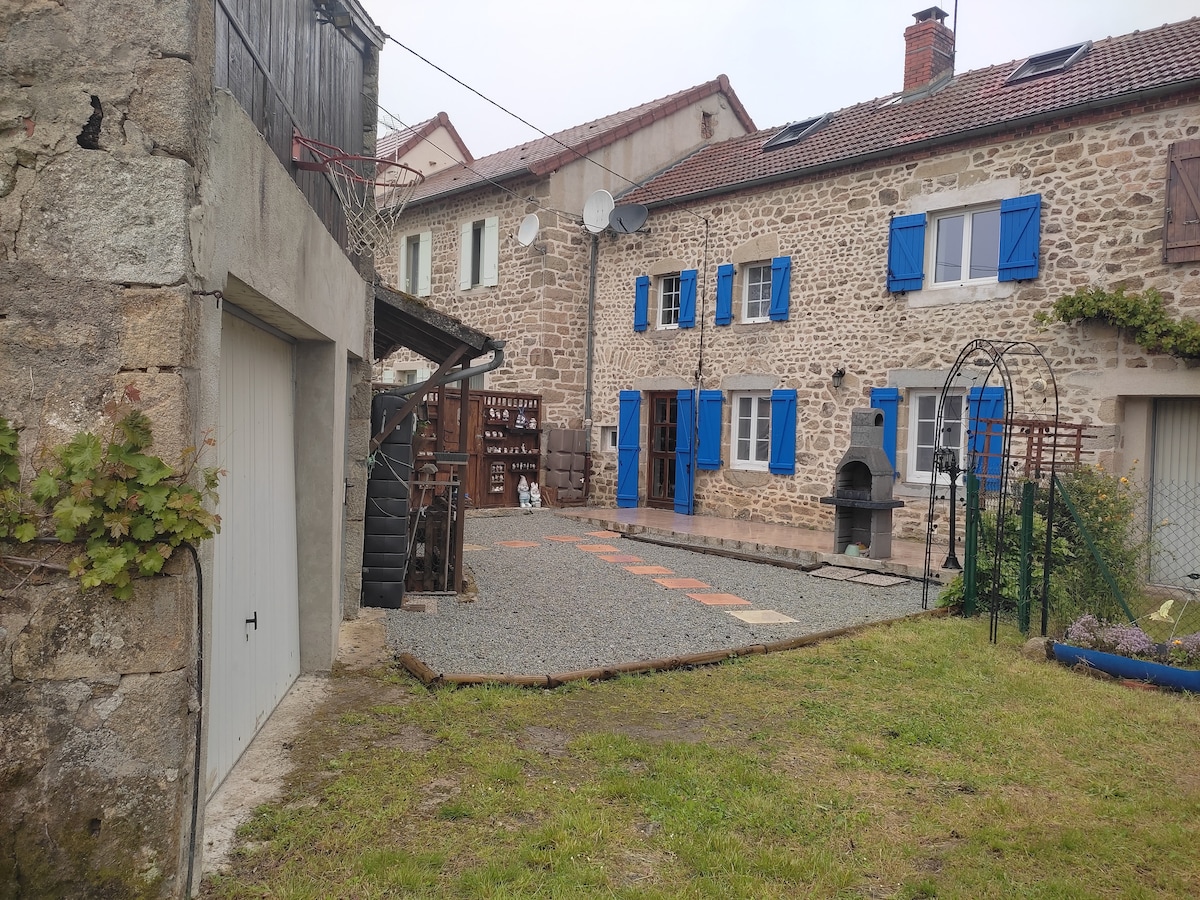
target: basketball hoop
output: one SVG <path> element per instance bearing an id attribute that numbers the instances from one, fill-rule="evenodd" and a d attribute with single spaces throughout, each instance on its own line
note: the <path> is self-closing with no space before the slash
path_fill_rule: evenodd
<path id="1" fill-rule="evenodd" d="M 340 148 L 304 136 L 295 130 L 293 136 L 293 160 L 299 169 L 324 172 L 334 188 L 345 214 L 347 230 L 347 251 L 359 257 L 370 253 L 375 259 L 386 258 L 392 251 L 394 222 L 425 178 L 419 171 L 396 161 L 356 154 L 347 154 Z M 305 151 L 314 158 L 305 159 Z"/>

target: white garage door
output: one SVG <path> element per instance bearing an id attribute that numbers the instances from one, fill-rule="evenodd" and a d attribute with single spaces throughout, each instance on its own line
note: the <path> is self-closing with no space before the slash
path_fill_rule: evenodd
<path id="1" fill-rule="evenodd" d="M 219 396 L 218 457 L 226 474 L 221 481 L 219 510 L 222 529 L 215 541 L 210 692 L 208 699 L 209 731 L 206 782 L 210 796 L 299 674 L 299 636 L 294 445 L 294 379 L 292 344 L 226 312 L 222 318 L 221 357 Z"/>
<path id="2" fill-rule="evenodd" d="M 1179 586 L 1191 584 L 1185 579 L 1188 573 L 1200 571 L 1200 398 L 1157 399 L 1154 416 L 1154 445 L 1151 492 L 1151 512 L 1154 534 L 1151 577 L 1154 583 Z"/>

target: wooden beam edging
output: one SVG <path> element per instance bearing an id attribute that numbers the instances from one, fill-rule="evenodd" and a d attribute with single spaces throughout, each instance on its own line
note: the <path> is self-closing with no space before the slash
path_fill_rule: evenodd
<path id="1" fill-rule="evenodd" d="M 517 675 L 470 673 L 439 674 L 414 655 L 407 652 L 400 653 L 396 659 L 402 667 L 428 687 L 487 685 L 506 685 L 526 687 L 555 688 L 574 681 L 601 681 L 627 674 L 647 674 L 681 668 L 710 665 L 746 656 L 760 655 L 796 649 L 839 637 L 852 635 L 873 627 L 893 625 L 915 619 L 949 615 L 948 608 L 936 608 L 891 619 L 863 623 L 770 642 L 747 645 L 723 650 L 707 651 L 583 670 L 572 670 L 543 675 Z"/>

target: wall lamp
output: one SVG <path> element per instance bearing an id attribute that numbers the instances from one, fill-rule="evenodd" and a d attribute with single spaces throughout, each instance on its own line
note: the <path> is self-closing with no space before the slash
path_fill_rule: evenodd
<path id="1" fill-rule="evenodd" d="M 832 384 L 835 389 L 840 388 L 846 373 L 845 367 L 838 367 L 832 374 Z"/>
<path id="2" fill-rule="evenodd" d="M 350 28 L 352 21 L 350 12 L 340 0 L 318 0 L 316 7 L 317 21 L 323 24 L 333 24 L 335 28 L 340 29 Z"/>

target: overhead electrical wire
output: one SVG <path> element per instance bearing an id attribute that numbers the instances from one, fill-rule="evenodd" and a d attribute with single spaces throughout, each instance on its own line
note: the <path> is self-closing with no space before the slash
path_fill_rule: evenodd
<path id="1" fill-rule="evenodd" d="M 500 183 L 488 177 L 464 162 L 458 162 L 462 167 L 477 177 L 522 202 L 533 204 L 536 208 L 562 216 L 566 217 L 578 223 L 582 223 L 582 216 L 540 204 L 533 196 L 522 196 Z M 414 127 L 409 125 L 381 104 L 376 103 L 377 107 L 398 125 L 410 131 L 415 131 Z M 427 137 L 421 140 L 448 158 L 453 159 L 452 155 Z"/>
<path id="2" fill-rule="evenodd" d="M 619 173 L 546 132 L 524 118 L 460 79 L 391 35 L 386 35 L 387 39 L 429 66 L 480 98 L 497 109 L 548 139 L 577 157 L 594 165 L 635 188 L 645 187 L 645 182 L 639 182 Z M 708 221 L 705 217 L 666 198 L 661 198 L 670 205 L 706 222 Z"/>

